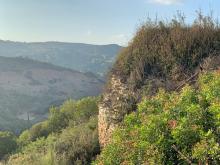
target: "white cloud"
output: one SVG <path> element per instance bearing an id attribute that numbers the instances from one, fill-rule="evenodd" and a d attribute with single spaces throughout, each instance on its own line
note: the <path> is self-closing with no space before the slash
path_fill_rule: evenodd
<path id="1" fill-rule="evenodd" d="M 168 5 L 179 4 L 183 1 L 181 0 L 148 0 L 148 2 L 153 3 L 161 4 L 164 5 Z"/>

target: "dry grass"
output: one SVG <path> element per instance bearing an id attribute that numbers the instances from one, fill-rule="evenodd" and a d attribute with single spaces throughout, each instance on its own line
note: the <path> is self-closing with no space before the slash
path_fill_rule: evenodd
<path id="1" fill-rule="evenodd" d="M 150 76 L 152 76 L 175 81 L 179 81 L 185 77 L 192 75 L 195 70 L 205 58 L 220 55 L 220 29 L 218 23 L 210 16 L 204 16 L 198 11 L 198 16 L 192 25 L 186 25 L 184 16 L 181 14 L 177 14 L 177 17 L 168 23 L 161 21 L 152 21 L 150 19 L 139 28 L 134 38 L 126 48 L 120 53 L 111 73 L 118 75 L 124 79 L 124 81 L 129 82 L 132 86 L 141 87 L 146 79 Z"/>

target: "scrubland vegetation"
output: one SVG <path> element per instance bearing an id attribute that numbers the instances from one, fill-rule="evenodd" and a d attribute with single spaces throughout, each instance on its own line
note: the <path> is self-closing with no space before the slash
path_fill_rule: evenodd
<path id="1" fill-rule="evenodd" d="M 4 139 L 5 143 L 0 143 L 0 158 L 7 160 L 6 164 L 13 165 L 27 165 L 32 164 L 41 165 L 62 165 L 79 164 L 116 165 L 133 165 L 143 164 L 162 165 L 185 164 L 203 164 L 216 165 L 220 164 L 220 73 L 218 67 L 220 63 L 220 29 L 218 23 L 214 21 L 211 16 L 204 16 L 198 12 L 198 16 L 192 25 L 187 25 L 184 20 L 184 16 L 180 14 L 170 22 L 155 21 L 149 20 L 140 27 L 134 38 L 124 50 L 119 54 L 118 58 L 111 71 L 110 75 L 116 75 L 123 79 L 123 83 L 133 90 L 137 96 L 136 105 L 131 107 L 138 107 L 131 113 L 126 115 L 124 119 L 119 126 L 114 132 L 110 143 L 100 152 L 97 127 L 97 119 L 98 109 L 97 104 L 98 98 L 87 98 L 77 101 L 68 100 L 61 107 L 51 107 L 49 119 L 36 125 L 25 131 L 17 138 L 9 133 L 0 133 L 0 139 Z M 150 86 L 150 79 L 161 80 L 164 85 L 164 89 L 154 85 L 156 93 L 152 94 Z M 191 81 L 184 81 L 196 74 Z M 184 82 L 181 88 L 176 88 Z M 166 85 L 170 82 L 169 89 Z"/>
<path id="2" fill-rule="evenodd" d="M 220 80 L 220 73 L 218 72 L 206 73 L 199 78 L 198 85 L 198 90 L 190 86 L 186 86 L 179 92 L 165 92 L 164 90 L 160 90 L 155 96 L 143 98 L 142 102 L 138 104 L 138 110 L 126 116 L 120 128 L 115 131 L 111 142 L 108 146 L 104 148 L 101 155 L 98 159 L 95 164 L 115 165 L 120 164 L 153 164 L 151 165 L 168 164 L 220 164 L 220 147 L 219 143 L 220 139 Z"/>
<path id="3" fill-rule="evenodd" d="M 7 158 L 7 154 L 15 153 L 8 158 L 8 162 L 5 164 L 14 165 L 28 165 L 32 164 L 36 165 L 63 164 L 88 164 L 95 159 L 96 155 L 100 152 L 98 139 L 97 128 L 97 115 L 98 111 L 97 104 L 98 98 L 94 98 L 90 97 L 77 101 L 69 100 L 65 102 L 62 106 L 58 107 L 52 107 L 50 110 L 50 114 L 49 119 L 41 123 L 35 125 L 30 129 L 25 131 L 16 139 L 12 134 L 8 133 L 1 133 L 0 136 L 1 141 L 0 144 L 0 154 L 1 158 Z M 3 141 L 2 139 L 6 139 Z"/>
<path id="4" fill-rule="evenodd" d="M 177 81 L 182 80 L 194 72 L 195 68 L 207 57 L 218 56 L 220 51 L 220 29 L 217 21 L 216 21 L 210 16 L 203 16 L 201 12 L 198 12 L 198 16 L 192 25 L 188 25 L 185 21 L 184 15 L 180 13 L 169 22 L 148 19 L 137 31 L 135 36 L 128 46 L 120 53 L 111 73 L 119 75 L 128 83 L 136 87 L 136 88 L 142 86 L 147 78 L 152 77 L 175 80 Z"/>
<path id="5" fill-rule="evenodd" d="M 219 114 L 220 112 L 219 103 L 220 84 L 219 71 L 210 71 L 218 68 L 220 63 L 219 59 L 220 53 L 220 28 L 217 21 L 210 16 L 204 16 L 198 11 L 198 16 L 191 25 L 187 25 L 183 16 L 180 12 L 177 17 L 170 22 L 156 21 L 149 20 L 140 27 L 132 41 L 129 44 L 119 55 L 110 75 L 116 75 L 121 78 L 126 85 L 133 91 L 137 102 L 137 109 L 133 109 L 133 113 L 126 115 L 123 121 L 118 128 L 114 132 L 110 143 L 102 150 L 101 154 L 94 163 L 99 165 L 136 164 L 168 165 L 177 164 L 220 164 Z M 112 89 L 109 83 L 106 89 Z"/>

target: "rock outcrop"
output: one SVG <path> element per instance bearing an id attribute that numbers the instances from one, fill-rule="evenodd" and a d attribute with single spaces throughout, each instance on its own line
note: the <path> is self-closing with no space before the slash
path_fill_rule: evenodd
<path id="1" fill-rule="evenodd" d="M 117 74 L 112 74 L 112 75 L 108 82 L 107 92 L 104 92 L 101 102 L 99 104 L 98 127 L 99 131 L 99 141 L 102 148 L 110 141 L 112 134 L 113 130 L 118 127 L 121 122 L 124 118 L 125 115 L 135 110 L 136 104 L 140 98 L 140 92 L 143 92 L 144 89 L 142 88 L 138 90 L 134 90 L 129 87 L 128 83 L 123 81 L 120 76 L 115 75 Z M 146 79 L 144 84 L 151 84 L 147 95 L 153 95 L 157 92 L 158 88 L 163 88 L 169 91 L 179 90 L 186 84 L 191 84 L 193 85 L 196 81 L 200 72 L 204 72 L 219 69 L 220 63 L 220 56 L 215 56 L 211 58 L 209 57 L 203 60 L 198 66 L 192 73 L 192 74 L 184 77 L 179 81 L 174 80 L 172 79 L 168 80 L 159 79 L 155 77 L 150 78 Z"/>
<path id="2" fill-rule="evenodd" d="M 112 75 L 110 80 L 109 83 L 108 91 L 103 94 L 103 96 L 102 100 L 99 105 L 99 114 L 98 119 L 99 119 L 98 123 L 99 133 L 99 139 L 101 147 L 104 147 L 109 141 L 111 137 L 113 131 L 120 123 L 123 119 L 125 115 L 129 113 L 134 107 L 133 106 L 135 101 L 134 96 L 134 92 L 131 91 L 126 84 L 122 82 L 122 81 L 119 76 L 113 75 Z"/>

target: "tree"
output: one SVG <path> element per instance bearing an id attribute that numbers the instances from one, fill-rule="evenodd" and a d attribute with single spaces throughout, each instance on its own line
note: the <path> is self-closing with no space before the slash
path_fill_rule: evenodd
<path id="1" fill-rule="evenodd" d="M 16 139 L 15 135 L 9 132 L 0 132 L 0 159 L 4 158 L 4 156 L 8 155 L 6 154 L 11 154 L 16 148 L 17 146 Z"/>

